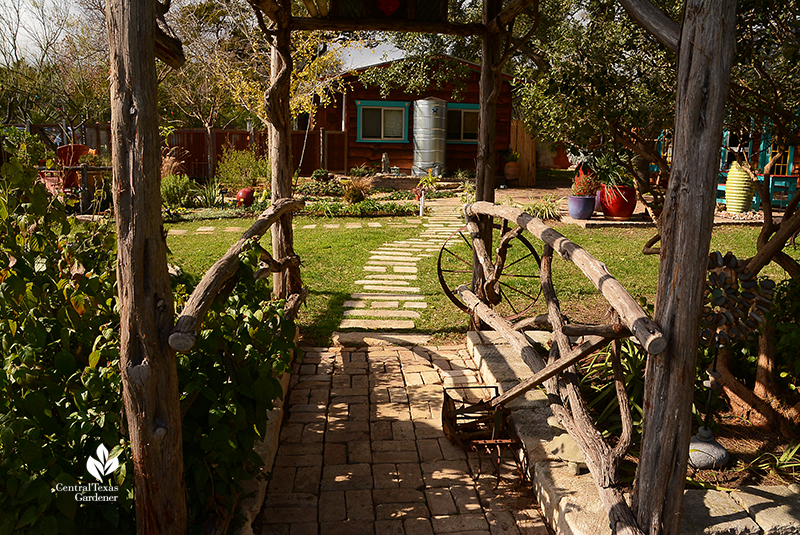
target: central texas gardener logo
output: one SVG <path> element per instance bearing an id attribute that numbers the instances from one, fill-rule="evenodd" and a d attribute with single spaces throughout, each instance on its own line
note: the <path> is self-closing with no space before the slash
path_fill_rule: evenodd
<path id="1" fill-rule="evenodd" d="M 96 451 L 97 458 L 91 457 L 88 458 L 86 465 L 88 472 L 100 482 L 102 483 L 105 476 L 112 474 L 119 466 L 119 462 L 117 458 L 108 459 L 109 453 L 106 447 L 101 442 Z"/>

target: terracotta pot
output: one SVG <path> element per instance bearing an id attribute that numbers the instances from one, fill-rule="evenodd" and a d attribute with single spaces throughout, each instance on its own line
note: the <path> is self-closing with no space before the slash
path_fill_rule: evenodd
<path id="1" fill-rule="evenodd" d="M 568 198 L 568 206 L 570 217 L 577 220 L 585 220 L 590 219 L 593 212 L 595 203 L 595 195 L 583 196 L 576 196 L 570 195 Z"/>
<path id="2" fill-rule="evenodd" d="M 520 165 L 518 161 L 512 162 L 506 162 L 504 169 L 504 174 L 505 178 L 509 181 L 514 181 L 518 180 L 521 174 L 521 169 Z"/>
<path id="3" fill-rule="evenodd" d="M 617 220 L 628 220 L 634 212 L 636 205 L 636 195 L 635 188 L 628 186 L 620 186 L 610 187 L 603 185 L 600 190 L 601 208 L 604 214 L 608 219 Z"/>

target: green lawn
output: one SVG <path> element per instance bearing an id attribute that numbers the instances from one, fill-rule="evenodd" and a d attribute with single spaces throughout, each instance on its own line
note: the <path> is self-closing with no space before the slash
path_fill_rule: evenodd
<path id="1" fill-rule="evenodd" d="M 406 218 L 337 219 L 298 217 L 295 221 L 295 249 L 302 259 L 303 282 L 310 290 L 307 306 L 301 309 L 298 321 L 305 337 L 319 344 L 326 344 L 342 318 L 342 303 L 361 288 L 353 283 L 364 276 L 363 268 L 372 250 L 387 242 L 417 237 L 422 227 L 412 228 L 390 227 L 391 223 L 405 223 Z M 609 271 L 637 298 L 641 297 L 652 303 L 655 297 L 658 262 L 657 257 L 641 255 L 643 244 L 652 236 L 653 229 L 628 229 L 622 228 L 584 229 L 573 225 L 555 224 L 557 230 L 583 247 L 608 266 Z M 222 232 L 225 227 L 239 226 L 246 228 L 252 220 L 241 220 L 168 224 L 167 229 L 185 229 L 191 231 L 185 236 L 171 236 L 167 239 L 173 262 L 183 267 L 188 274 L 198 277 L 240 236 L 241 232 Z M 450 303 L 441 290 L 436 275 L 436 256 L 432 255 L 419 262 L 419 286 L 428 304 L 417 324 L 417 331 L 436 335 L 434 341 L 462 341 L 467 324 L 467 316 Z M 574 321 L 600 322 L 607 305 L 589 281 L 570 263 L 556 257 L 554 264 L 554 282 L 563 310 Z M 755 253 L 755 241 L 759 227 L 716 227 L 712 239 L 712 250 L 733 251 L 739 258 L 745 258 Z M 782 270 L 772 265 L 761 273 L 779 279 L 784 277 Z M 193 233 L 199 226 L 217 226 L 215 233 L 198 235 Z M 346 230 L 345 225 L 350 222 L 361 222 L 364 228 Z M 544 307 L 540 298 L 530 311 L 543 313 Z M 800 258 L 800 251 L 787 246 L 786 252 L 795 258 Z M 339 223 L 339 229 L 323 229 L 324 224 Z M 381 228 L 368 228 L 366 222 L 381 222 Z M 531 236 L 530 241 L 540 253 L 542 245 Z M 535 287 L 537 279 L 517 279 Z M 532 266 L 530 259 L 526 259 L 514 268 L 525 265 Z M 301 228 L 309 224 L 317 224 L 315 229 Z M 269 244 L 268 236 L 263 243 Z"/>

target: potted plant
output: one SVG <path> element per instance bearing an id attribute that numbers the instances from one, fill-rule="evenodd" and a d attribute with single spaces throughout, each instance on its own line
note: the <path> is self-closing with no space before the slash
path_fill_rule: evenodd
<path id="1" fill-rule="evenodd" d="M 601 185 L 599 192 L 602 213 L 608 218 L 614 220 L 629 220 L 635 209 L 637 200 L 633 177 L 625 167 L 616 159 L 614 154 L 607 152 L 596 158 L 593 168 Z"/>
<path id="2" fill-rule="evenodd" d="M 506 162 L 504 168 L 504 175 L 507 181 L 515 181 L 519 179 L 521 172 L 521 168 L 519 162 L 520 154 L 512 149 L 511 149 L 505 158 Z"/>
<path id="3" fill-rule="evenodd" d="M 432 173 L 433 169 L 428 169 L 427 175 L 422 176 L 418 184 L 412 190 L 416 200 L 420 202 L 420 216 L 422 216 L 424 212 L 425 191 L 434 191 L 438 182 L 438 177 Z"/>
<path id="4" fill-rule="evenodd" d="M 568 197 L 568 206 L 570 217 L 580 220 L 585 220 L 590 218 L 595 208 L 596 194 L 600 187 L 600 184 L 595 175 L 586 164 L 580 164 L 576 170 L 576 174 L 573 180 L 573 184 Z"/>

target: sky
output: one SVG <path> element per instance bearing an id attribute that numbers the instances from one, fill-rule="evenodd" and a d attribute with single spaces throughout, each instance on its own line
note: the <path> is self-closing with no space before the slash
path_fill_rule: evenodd
<path id="1" fill-rule="evenodd" d="M 346 69 L 349 70 L 393 60 L 403 57 L 404 53 L 390 45 L 385 44 L 373 49 L 358 48 L 354 47 L 343 52 L 342 57 Z"/>

